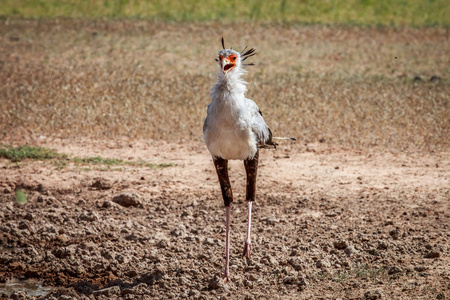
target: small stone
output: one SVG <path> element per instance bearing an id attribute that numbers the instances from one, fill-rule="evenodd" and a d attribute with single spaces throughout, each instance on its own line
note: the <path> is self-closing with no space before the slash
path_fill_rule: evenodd
<path id="1" fill-rule="evenodd" d="M 300 289 L 304 289 L 308 284 L 307 280 L 301 275 L 298 278 L 298 285 Z"/>
<path id="2" fill-rule="evenodd" d="M 204 242 L 202 243 L 205 245 L 214 245 L 214 240 L 211 238 L 206 238 Z"/>
<path id="3" fill-rule="evenodd" d="M 364 295 L 366 300 L 374 300 L 381 299 L 382 296 L 380 292 L 375 290 L 376 291 L 367 291 Z"/>
<path id="4" fill-rule="evenodd" d="M 124 274 L 127 276 L 131 278 L 133 278 L 137 276 L 139 274 L 134 270 L 129 270 L 131 271 L 128 271 Z"/>
<path id="5" fill-rule="evenodd" d="M 199 297 L 201 293 L 199 293 L 201 292 L 195 289 L 192 289 L 190 290 L 188 295 L 195 298 L 195 297 Z"/>
<path id="6" fill-rule="evenodd" d="M 414 267 L 414 270 L 418 272 L 423 272 L 427 270 L 427 268 L 425 266 L 421 265 Z"/>
<path id="7" fill-rule="evenodd" d="M 391 237 L 395 240 L 397 240 L 399 237 L 399 231 L 396 229 L 392 230 L 389 232 L 389 233 Z"/>
<path id="8" fill-rule="evenodd" d="M 15 292 L 10 295 L 10 299 L 18 300 L 25 299 L 23 300 L 28 299 L 28 296 L 26 292 L 22 291 L 17 291 Z"/>
<path id="9" fill-rule="evenodd" d="M 296 277 L 294 276 L 287 276 L 283 278 L 283 284 L 296 284 L 298 282 Z"/>
<path id="10" fill-rule="evenodd" d="M 222 276 L 214 275 L 214 277 L 210 279 L 209 283 L 208 284 L 208 288 L 215 290 L 222 288 L 224 288 L 224 282 L 223 278 L 220 277 Z"/>
<path id="11" fill-rule="evenodd" d="M 382 241 L 378 243 L 378 247 L 376 248 L 383 250 L 387 249 L 388 247 L 387 243 L 383 241 Z"/>
<path id="12" fill-rule="evenodd" d="M 104 201 L 102 205 L 102 208 L 110 208 L 114 206 L 115 204 L 114 202 L 107 200 L 108 201 Z"/>
<path id="13" fill-rule="evenodd" d="M 344 249 L 344 253 L 348 256 L 352 256 L 351 255 L 356 253 L 357 252 L 355 248 L 353 247 L 355 246 L 350 245 L 348 246 Z"/>
<path id="14" fill-rule="evenodd" d="M 346 244 L 348 243 L 342 240 L 340 240 L 333 242 L 333 244 L 334 248 L 339 249 L 343 249 L 347 248 L 348 245 Z"/>
<path id="15" fill-rule="evenodd" d="M 112 187 L 112 185 L 110 181 L 102 178 L 97 178 L 91 186 L 93 188 L 104 190 L 111 189 Z"/>
<path id="16" fill-rule="evenodd" d="M 114 196 L 112 200 L 114 202 L 122 206 L 127 207 L 133 206 L 134 207 L 142 207 L 141 198 L 142 197 L 138 194 L 134 193 L 122 193 L 122 194 Z"/>
<path id="17" fill-rule="evenodd" d="M 31 213 L 27 213 L 23 218 L 26 220 L 31 221 L 34 219 L 34 214 Z"/>
<path id="18" fill-rule="evenodd" d="M 62 259 L 70 256 L 74 254 L 74 250 L 72 248 L 68 247 L 63 247 L 56 249 L 52 251 L 52 254 L 58 258 L 60 258 Z"/>
<path id="19" fill-rule="evenodd" d="M 272 216 L 268 217 L 266 220 L 266 224 L 268 225 L 272 225 L 272 226 L 276 224 L 277 223 L 279 223 L 279 220 Z"/>
<path id="20" fill-rule="evenodd" d="M 329 268 L 331 267 L 331 263 L 327 260 L 325 259 L 321 259 L 316 262 L 316 267 L 321 268 Z"/>
<path id="21" fill-rule="evenodd" d="M 258 279 L 254 274 L 250 274 L 248 277 L 248 280 L 253 282 L 257 280 Z"/>
<path id="22" fill-rule="evenodd" d="M 293 267 L 295 271 L 299 271 L 303 269 L 303 264 L 301 260 L 297 257 L 293 257 L 288 260 L 288 264 L 292 266 Z"/>
<path id="23" fill-rule="evenodd" d="M 28 230 L 31 232 L 32 231 L 32 227 L 30 223 L 29 222 L 24 220 L 25 221 L 21 221 L 18 226 L 18 229 L 23 230 L 27 229 Z"/>
<path id="24" fill-rule="evenodd" d="M 267 265 L 271 265 L 273 267 L 278 265 L 278 262 L 275 257 L 267 255 L 263 259 L 263 263 Z"/>
<path id="25" fill-rule="evenodd" d="M 167 248 L 169 245 L 168 241 L 163 239 L 164 240 L 160 240 L 157 244 L 156 246 L 159 248 Z"/>
<path id="26" fill-rule="evenodd" d="M 98 290 L 93 292 L 92 294 L 97 297 L 101 295 L 105 296 L 110 297 L 117 295 L 118 295 L 122 292 L 121 291 L 119 286 L 114 286 L 110 287 Z"/>
<path id="27" fill-rule="evenodd" d="M 440 257 L 440 253 L 437 251 L 433 251 L 433 250 L 429 252 L 424 256 L 424 257 L 428 259 L 431 259 Z"/>
<path id="28" fill-rule="evenodd" d="M 79 220 L 90 222 L 98 221 L 99 219 L 99 217 L 97 213 L 93 211 L 85 212 L 87 211 L 83 212 L 79 215 Z"/>
<path id="29" fill-rule="evenodd" d="M 402 272 L 402 271 L 399 267 L 395 266 L 391 267 L 388 271 L 388 275 L 392 275 L 397 274 Z"/>
<path id="30" fill-rule="evenodd" d="M 432 75 L 434 76 L 431 76 L 429 81 L 431 82 L 435 82 L 436 83 L 440 81 L 442 79 L 438 76 L 436 75 Z"/>
<path id="31" fill-rule="evenodd" d="M 177 237 L 182 236 L 184 235 L 184 231 L 180 228 L 175 228 L 170 232 L 171 234 L 172 235 Z"/>

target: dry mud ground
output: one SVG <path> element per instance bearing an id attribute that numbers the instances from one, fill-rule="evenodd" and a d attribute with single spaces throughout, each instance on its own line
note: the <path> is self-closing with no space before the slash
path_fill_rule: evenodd
<path id="1" fill-rule="evenodd" d="M 246 230 L 246 214 L 244 172 L 242 164 L 234 161 L 229 167 L 236 200 L 232 208 L 231 258 L 232 281 L 225 284 L 221 281 L 224 261 L 224 210 L 217 178 L 207 150 L 201 142 L 183 143 L 168 143 L 160 141 L 50 140 L 43 138 L 38 144 L 79 157 L 96 156 L 176 164 L 167 168 L 84 166 L 68 164 L 62 168 L 49 161 L 30 161 L 14 164 L 6 160 L 0 160 L 0 282 L 14 278 L 37 278 L 53 288 L 47 299 L 163 299 L 178 298 L 211 299 L 450 299 L 450 235 L 449 184 L 450 164 L 448 152 L 424 154 L 394 154 L 385 150 L 352 150 L 317 144 L 284 144 L 276 151 L 264 151 L 261 155 L 256 201 L 253 213 L 253 256 L 249 265 L 241 256 Z M 113 197 L 123 193 L 135 193 L 136 206 L 123 206 L 112 202 Z M 24 189 L 28 195 L 28 204 L 22 205 L 14 204 L 14 191 L 17 187 Z M 19 292 L 13 296 L 21 300 Z"/>

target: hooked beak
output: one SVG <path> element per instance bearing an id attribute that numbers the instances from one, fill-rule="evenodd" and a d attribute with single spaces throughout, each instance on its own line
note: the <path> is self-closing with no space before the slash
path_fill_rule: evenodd
<path id="1" fill-rule="evenodd" d="M 221 67 L 224 74 L 228 73 L 229 71 L 235 67 L 235 63 L 230 60 L 227 58 L 223 58 L 221 62 Z"/>

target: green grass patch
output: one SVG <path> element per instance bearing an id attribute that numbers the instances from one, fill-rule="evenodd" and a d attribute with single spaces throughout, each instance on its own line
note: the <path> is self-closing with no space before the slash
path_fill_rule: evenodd
<path id="1" fill-rule="evenodd" d="M 143 1 L 123 0 L 119 1 L 105 0 L 79 1 L 67 0 L 3 0 L 0 6 L 0 16 L 7 17 L 34 18 L 55 18 L 59 17 L 80 18 L 104 18 L 115 19 L 119 18 L 144 19 L 166 21 L 246 21 L 286 23 L 298 23 L 363 25 L 412 26 L 450 26 L 450 5 L 448 0 L 381 0 L 377 1 L 369 0 L 355 0 L 345 1 L 333 0 L 323 1 L 305 0 L 301 1 L 285 0 L 266 1 L 262 0 L 239 1 L 235 0 L 213 0 L 197 1 L 167 0 Z"/>
<path id="2" fill-rule="evenodd" d="M 159 163 L 161 164 L 151 163 L 141 159 L 136 161 L 123 161 L 122 159 L 114 158 L 104 158 L 99 156 L 91 157 L 77 157 L 69 158 L 68 154 L 59 153 L 51 149 L 41 147 L 37 147 L 25 145 L 16 147 L 0 144 L 0 158 L 5 158 L 13 162 L 20 162 L 28 159 L 37 160 L 48 160 L 53 159 L 55 165 L 60 169 L 67 167 L 67 162 L 71 162 L 77 165 L 101 165 L 109 167 L 114 166 L 126 166 L 126 165 L 150 168 L 154 169 L 157 168 L 163 168 L 175 166 L 177 164 L 171 163 Z"/>
<path id="3" fill-rule="evenodd" d="M 42 147 L 37 147 L 25 145 L 16 147 L 5 145 L 0 144 L 0 158 L 5 158 L 13 162 L 19 162 L 28 159 L 38 160 L 59 159 L 66 159 L 68 155 L 58 153 L 54 150 Z"/>
<path id="4" fill-rule="evenodd" d="M 151 168 L 163 168 L 175 166 L 177 165 L 173 163 L 162 163 L 158 164 L 152 163 L 142 160 L 137 160 L 139 161 L 130 161 L 124 162 L 124 164 L 133 166 L 137 166 Z"/>
<path id="5" fill-rule="evenodd" d="M 362 278 L 373 281 L 377 280 L 381 278 L 386 278 L 387 274 L 387 270 L 383 268 L 377 269 L 379 268 L 374 268 L 367 265 L 359 265 L 354 268 L 350 270 L 340 271 L 333 274 L 330 277 L 333 281 L 338 282 L 344 282 L 351 279 L 357 279 Z"/>
<path id="6" fill-rule="evenodd" d="M 21 189 L 18 189 L 16 192 L 15 198 L 15 202 L 19 204 L 26 204 L 28 200 L 27 201 L 27 196 L 25 192 Z"/>
<path id="7" fill-rule="evenodd" d="M 85 164 L 98 165 L 102 165 L 115 166 L 124 164 L 123 160 L 115 158 L 103 158 L 98 156 L 96 157 L 87 157 L 81 158 L 77 157 L 69 159 L 74 163 L 77 164 Z"/>

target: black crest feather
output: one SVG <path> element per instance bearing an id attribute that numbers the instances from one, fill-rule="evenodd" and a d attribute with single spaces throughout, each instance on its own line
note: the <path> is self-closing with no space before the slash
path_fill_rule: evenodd
<path id="1" fill-rule="evenodd" d="M 223 49 L 225 49 L 224 43 L 224 39 L 222 36 L 222 41 L 221 39 Z"/>
<path id="2" fill-rule="evenodd" d="M 247 45 L 241 53 L 242 62 L 243 61 L 244 61 L 248 58 L 252 56 L 256 55 L 256 50 L 253 48 L 250 49 L 244 53 L 244 52 L 247 48 Z M 253 64 L 248 64 L 251 65 Z"/>

